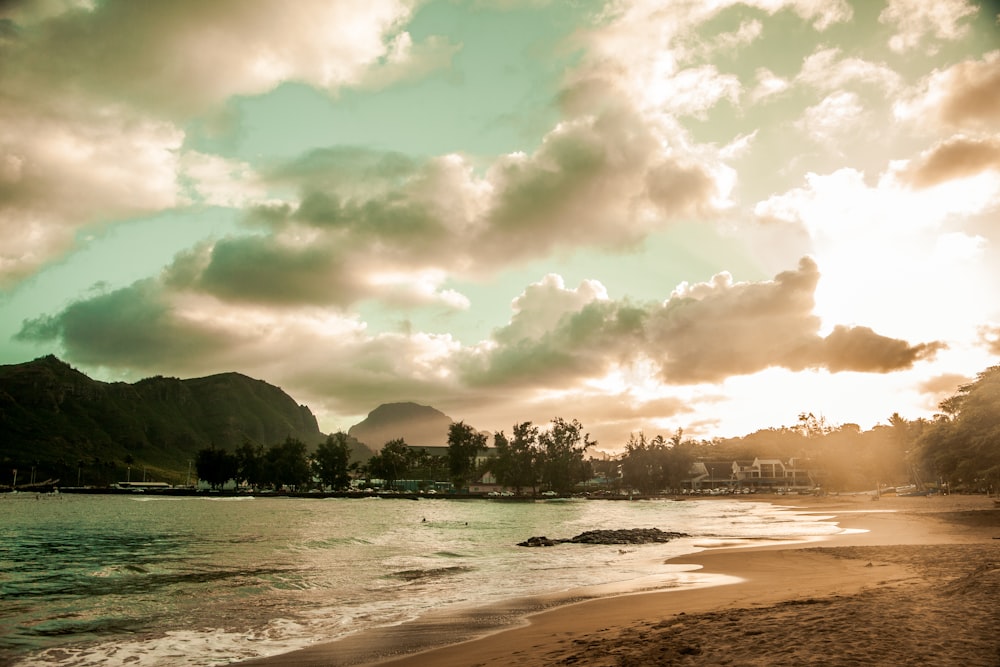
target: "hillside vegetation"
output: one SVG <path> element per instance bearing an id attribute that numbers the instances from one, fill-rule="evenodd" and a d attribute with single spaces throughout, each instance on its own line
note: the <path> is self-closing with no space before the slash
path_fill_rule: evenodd
<path id="1" fill-rule="evenodd" d="M 12 468 L 20 469 L 19 484 L 28 482 L 33 467 L 36 481 L 60 478 L 63 484 L 101 484 L 124 478 L 130 465 L 132 480 L 141 479 L 142 468 L 164 481 L 182 482 L 197 451 L 210 445 L 231 451 L 245 442 L 271 444 L 292 437 L 313 448 L 325 439 L 311 410 L 297 403 L 278 387 L 233 372 L 192 379 L 153 377 L 133 383 L 95 381 L 51 355 L 23 364 L 0 366 L 0 483 L 9 484 Z"/>

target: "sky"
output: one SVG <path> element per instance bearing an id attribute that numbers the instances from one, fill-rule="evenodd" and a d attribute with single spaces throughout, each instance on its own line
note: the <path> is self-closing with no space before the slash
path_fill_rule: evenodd
<path id="1" fill-rule="evenodd" d="M 383 402 L 418 401 L 483 430 L 510 430 L 515 423 L 577 418 L 606 451 L 620 450 L 632 433 L 724 438 L 794 423 L 802 412 L 868 429 L 898 413 L 909 420 L 933 416 L 940 401 L 1000 359 L 1000 4 L 984 0 L 296 0 L 134 2 L 130 0 L 0 1 L 0 364 L 20 363 L 51 353 L 98 380 L 131 382 L 154 375 L 189 378 L 233 370 L 277 385 L 316 414 L 323 432 L 346 430 Z"/>

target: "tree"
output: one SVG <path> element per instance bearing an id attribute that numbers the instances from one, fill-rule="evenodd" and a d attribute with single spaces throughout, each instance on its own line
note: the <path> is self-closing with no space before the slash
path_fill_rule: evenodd
<path id="1" fill-rule="evenodd" d="M 127 471 L 127 481 L 131 481 L 131 467 L 135 462 L 134 458 L 131 454 L 127 454 L 123 459 L 124 464 L 126 465 Z"/>
<path id="2" fill-rule="evenodd" d="M 413 457 L 410 470 L 411 475 L 416 479 L 420 480 L 420 487 L 432 486 L 437 481 L 440 471 L 443 470 L 443 464 L 442 457 L 435 456 L 427 452 L 426 449 L 421 448 L 420 450 L 411 450 Z"/>
<path id="3" fill-rule="evenodd" d="M 479 453 L 487 449 L 485 434 L 478 433 L 471 427 L 462 422 L 450 424 L 448 439 L 448 454 L 449 470 L 454 486 L 458 489 L 465 488 L 476 469 L 476 460 Z"/>
<path id="4" fill-rule="evenodd" d="M 237 461 L 237 481 L 248 485 L 253 488 L 266 484 L 264 453 L 263 446 L 253 444 L 246 439 L 243 444 L 236 450 L 235 454 Z"/>
<path id="5" fill-rule="evenodd" d="M 370 474 L 378 478 L 382 479 L 386 488 L 393 488 L 398 480 L 409 471 L 416 457 L 415 453 L 409 448 L 403 439 L 394 439 L 384 444 L 381 450 L 369 460 L 368 466 Z"/>
<path id="6" fill-rule="evenodd" d="M 541 470 L 543 484 L 557 492 L 566 492 L 571 490 L 574 485 L 590 478 L 591 474 L 589 463 L 583 459 L 586 449 L 598 443 L 589 440 L 589 434 L 583 434 L 583 426 L 576 420 L 568 422 L 561 418 L 554 418 L 551 423 L 551 428 L 538 436 L 543 455 Z"/>
<path id="7" fill-rule="evenodd" d="M 307 484 L 310 478 L 310 471 L 306 453 L 306 445 L 299 440 L 289 436 L 284 443 L 270 447 L 265 456 L 265 478 L 276 488 L 286 486 L 295 488 Z"/>
<path id="8" fill-rule="evenodd" d="M 822 415 L 818 418 L 811 412 L 807 413 L 800 413 L 798 416 L 799 425 L 798 427 L 802 434 L 808 437 L 822 436 L 830 430 L 825 419 Z"/>
<path id="9" fill-rule="evenodd" d="M 219 488 L 232 479 L 236 478 L 238 466 L 236 456 L 221 449 L 217 449 L 213 446 L 199 450 L 196 457 L 196 469 L 199 478 L 209 483 L 213 489 Z"/>
<path id="10" fill-rule="evenodd" d="M 923 464 L 923 469 L 955 486 L 974 489 L 995 488 L 1000 484 L 1000 366 L 993 366 L 979 374 L 974 382 L 961 386 L 956 394 L 939 405 L 945 413 L 938 416 L 933 423 L 926 426 L 917 441 L 918 445 L 917 461 Z"/>
<path id="11" fill-rule="evenodd" d="M 678 430 L 676 440 L 671 438 L 671 443 L 667 450 L 664 465 L 664 489 L 679 490 L 684 480 L 689 479 L 691 467 L 696 458 L 694 452 L 698 444 L 691 440 L 681 441 L 680 436 L 682 431 Z"/>
<path id="12" fill-rule="evenodd" d="M 626 451 L 622 459 L 622 472 L 623 480 L 628 487 L 636 489 L 643 493 L 657 493 L 667 490 L 679 489 L 683 481 L 688 478 L 691 464 L 694 459 L 692 451 L 695 445 L 691 440 L 683 441 L 683 429 L 678 429 L 669 440 L 665 440 L 662 435 L 658 435 L 648 442 L 641 431 L 637 437 L 632 435 L 626 445 Z"/>
<path id="13" fill-rule="evenodd" d="M 348 487 L 350 480 L 349 470 L 350 460 L 350 448 L 347 434 L 339 432 L 327 437 L 326 441 L 319 445 L 312 459 L 314 471 L 324 485 L 337 489 Z"/>
<path id="14" fill-rule="evenodd" d="M 512 488 L 520 495 L 522 488 L 531 488 L 533 495 L 537 489 L 540 476 L 540 452 L 538 444 L 539 429 L 530 422 L 524 422 L 513 427 L 513 439 L 508 440 L 503 432 L 497 432 L 494 436 L 494 443 L 496 450 L 496 456 L 491 462 L 491 469 L 499 484 Z"/>
<path id="15" fill-rule="evenodd" d="M 658 436 L 651 442 L 647 442 L 645 435 L 640 431 L 637 437 L 632 433 L 625 446 L 626 450 L 622 460 L 622 475 L 623 481 L 628 489 L 635 489 L 643 493 L 652 493 L 661 488 L 664 481 L 662 448 L 664 448 L 662 436 Z"/>

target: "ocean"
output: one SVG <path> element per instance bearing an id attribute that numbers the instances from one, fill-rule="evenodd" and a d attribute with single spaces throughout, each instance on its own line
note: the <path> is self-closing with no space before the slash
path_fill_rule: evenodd
<path id="1" fill-rule="evenodd" d="M 19 493 L 0 495 L 0 665 L 117 666 L 218 665 L 287 651 L 409 621 L 446 610 L 490 607 L 517 598 L 540 596 L 573 599 L 626 592 L 718 583 L 685 566 L 664 564 L 668 558 L 714 546 L 815 539 L 841 532 L 828 518 L 763 503 L 719 498 L 677 501 L 546 500 L 532 503 L 450 499 L 381 499 L 223 498 Z M 657 528 L 691 535 L 668 543 L 635 546 L 563 544 L 546 549 L 515 546 L 533 535 L 567 539 L 590 529 Z"/>

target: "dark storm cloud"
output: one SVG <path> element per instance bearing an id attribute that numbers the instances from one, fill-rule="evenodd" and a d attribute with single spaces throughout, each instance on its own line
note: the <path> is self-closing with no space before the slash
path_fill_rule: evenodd
<path id="1" fill-rule="evenodd" d="M 335 195 L 331 195 L 321 192 L 308 192 L 294 214 L 293 219 L 315 227 L 349 233 L 361 243 L 381 243 L 389 256 L 412 254 L 418 255 L 442 250 L 441 245 L 455 240 L 448 237 L 448 230 L 427 206 L 407 199 L 403 194 L 389 193 L 384 196 L 363 201 L 343 201 Z"/>
<path id="2" fill-rule="evenodd" d="M 359 146 L 338 146 L 312 150 L 295 159 L 274 168 L 266 176 L 276 182 L 298 185 L 305 190 L 319 190 L 345 186 L 360 187 L 368 183 L 386 184 L 396 186 L 413 177 L 420 169 L 420 163 L 411 157 L 392 151 L 379 151 Z"/>
<path id="3" fill-rule="evenodd" d="M 166 285 L 173 288 L 198 290 L 226 301 L 260 303 L 280 306 L 310 304 L 346 306 L 365 293 L 365 287 L 357 283 L 349 262 L 331 248 L 313 245 L 288 246 L 271 237 L 244 237 L 227 239 L 180 254 L 165 272 Z"/>
<path id="4" fill-rule="evenodd" d="M 208 324 L 179 318 L 154 280 L 149 279 L 137 282 L 128 287 L 72 304 L 58 314 L 25 321 L 16 336 L 19 340 L 37 342 L 60 342 L 67 356 L 77 363 L 111 367 L 153 368 L 160 364 L 183 367 L 193 360 L 199 360 L 225 349 L 232 341 Z"/>

